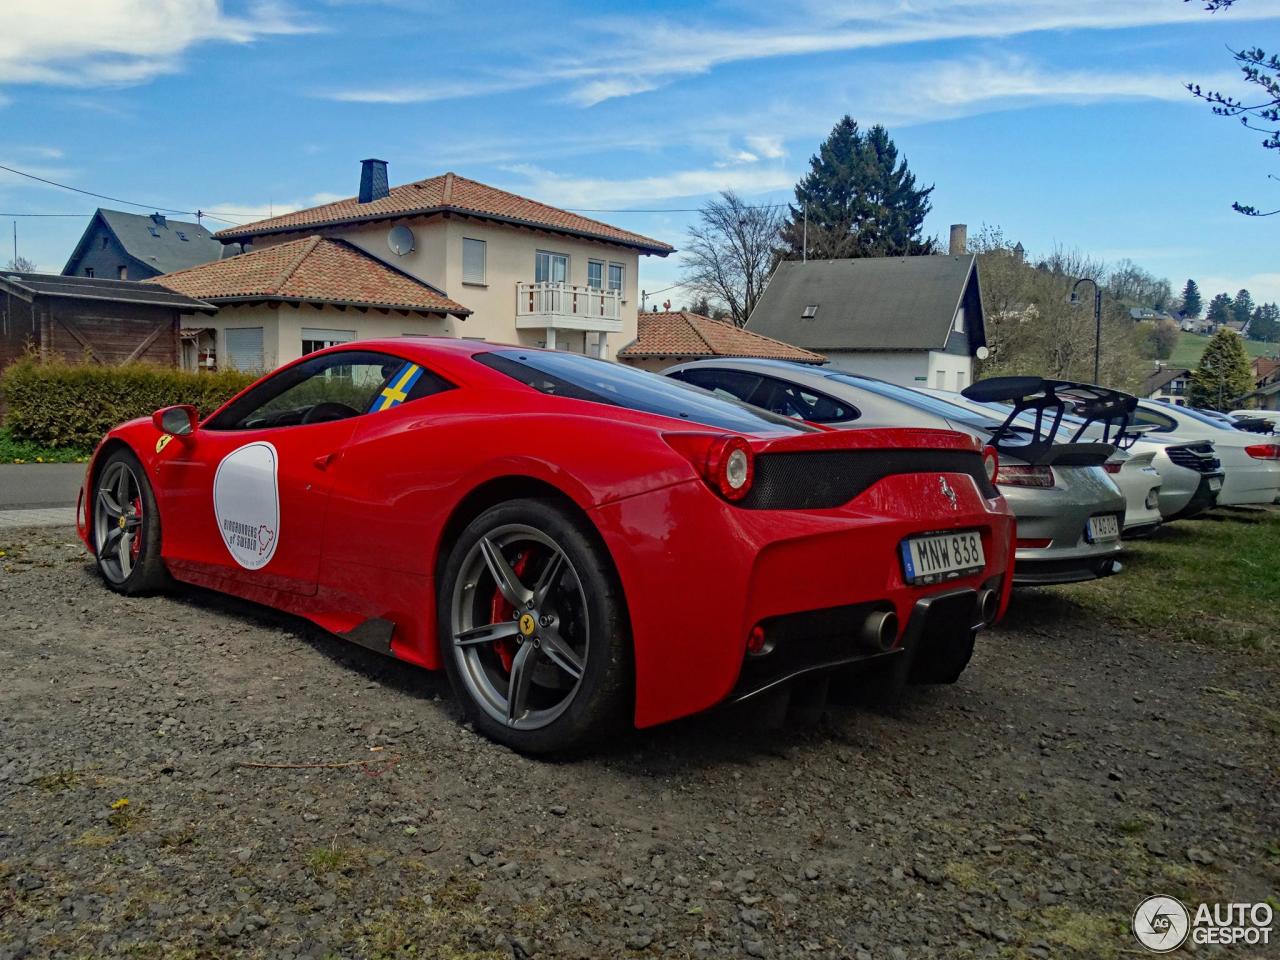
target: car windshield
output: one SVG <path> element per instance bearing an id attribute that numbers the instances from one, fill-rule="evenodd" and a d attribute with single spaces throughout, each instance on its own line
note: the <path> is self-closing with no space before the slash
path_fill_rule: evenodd
<path id="1" fill-rule="evenodd" d="M 876 394 L 969 426 L 989 432 L 998 428 L 1003 420 L 989 417 L 975 411 L 905 387 L 879 380 L 840 373 L 830 373 L 827 378 L 863 389 Z"/>
<path id="2" fill-rule="evenodd" d="M 740 432 L 812 432 L 817 428 L 702 389 L 673 379 L 615 363 L 564 352 L 503 350 L 474 355 L 477 361 L 545 394 L 602 403 Z"/>

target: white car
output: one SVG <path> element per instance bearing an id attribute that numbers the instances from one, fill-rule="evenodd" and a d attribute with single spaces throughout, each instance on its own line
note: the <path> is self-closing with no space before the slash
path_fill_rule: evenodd
<path id="1" fill-rule="evenodd" d="M 1182 442 L 1175 438 L 1156 439 L 1145 436 L 1138 439 L 1127 449 L 1136 454 L 1151 452 L 1153 465 L 1160 474 L 1162 483 L 1159 493 L 1159 508 L 1165 522 L 1193 517 L 1215 506 L 1222 487 L 1224 476 L 1212 442 L 1207 440 Z"/>
<path id="2" fill-rule="evenodd" d="M 1126 509 L 1123 521 L 1123 535 L 1128 537 L 1149 535 L 1159 527 L 1163 520 L 1160 508 L 1160 492 L 1163 482 L 1161 475 L 1153 465 L 1155 451 L 1137 452 L 1118 449 L 1103 466 L 1126 497 Z"/>
<path id="3" fill-rule="evenodd" d="M 1207 440 L 1212 442 L 1224 473 L 1223 485 L 1218 498 L 1218 505 L 1229 506 L 1271 504 L 1280 496 L 1280 442 L 1263 435 L 1244 432 L 1198 412 L 1182 407 L 1144 400 L 1139 402 L 1134 417 L 1136 424 L 1151 427 L 1147 436 L 1153 438 L 1176 438 L 1183 441 Z"/>

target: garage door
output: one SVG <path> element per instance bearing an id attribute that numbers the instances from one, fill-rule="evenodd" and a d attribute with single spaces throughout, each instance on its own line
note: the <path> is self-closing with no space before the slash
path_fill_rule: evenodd
<path id="1" fill-rule="evenodd" d="M 228 361 L 227 366 L 232 369 L 248 372 L 261 372 L 264 368 L 263 345 L 263 327 L 253 327 L 251 328 L 229 328 L 225 330 Z"/>

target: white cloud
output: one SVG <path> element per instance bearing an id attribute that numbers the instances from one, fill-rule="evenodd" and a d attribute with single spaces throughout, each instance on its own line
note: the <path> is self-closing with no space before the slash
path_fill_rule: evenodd
<path id="1" fill-rule="evenodd" d="M 7 6 L 0 38 L 0 84 L 33 83 L 67 86 L 125 85 L 139 83 L 179 69 L 181 57 L 190 47 L 209 42 L 247 43 L 266 35 L 297 33 L 306 31 L 285 9 L 271 2 L 254 2 L 244 15 L 228 15 L 217 0 L 41 0 Z"/>
<path id="2" fill-rule="evenodd" d="M 694 169 L 647 177 L 620 179 L 564 176 L 532 165 L 520 164 L 503 168 L 525 179 L 522 191 L 544 202 L 571 208 L 595 208 L 701 196 L 725 190 L 733 190 L 747 195 L 792 188 L 795 176 L 779 168 L 746 167 L 733 169 Z"/>
<path id="3" fill-rule="evenodd" d="M 482 96 L 524 89 L 544 83 L 544 79 L 525 77 L 521 78 L 495 78 L 487 80 L 459 81 L 378 87 L 374 86 L 331 91 L 318 94 L 322 98 L 340 102 L 383 104 L 401 104 L 422 103 Z"/>
<path id="4" fill-rule="evenodd" d="M 744 140 L 748 147 L 760 156 L 771 159 L 778 159 L 786 156 L 786 152 L 783 146 L 782 136 L 756 134 L 744 136 Z"/>
<path id="5" fill-rule="evenodd" d="M 226 216 L 207 226 L 212 230 L 218 230 L 232 225 L 223 220 L 239 225 L 345 199 L 353 194 L 339 194 L 328 192 L 317 192 L 305 198 L 284 202 L 237 201 L 229 200 L 203 205 L 202 209 L 210 212 L 209 216 L 226 214 Z"/>

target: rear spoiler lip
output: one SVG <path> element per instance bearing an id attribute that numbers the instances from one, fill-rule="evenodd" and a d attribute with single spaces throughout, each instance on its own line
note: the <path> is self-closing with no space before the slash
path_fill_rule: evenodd
<path id="1" fill-rule="evenodd" d="M 1107 462 L 1118 448 L 1115 444 L 1105 443 L 1074 443 L 1050 444 L 1038 451 L 1029 450 L 1030 456 L 1017 454 L 1012 449 L 1007 452 L 1012 457 L 1016 456 L 1034 466 L 1100 466 Z"/>

